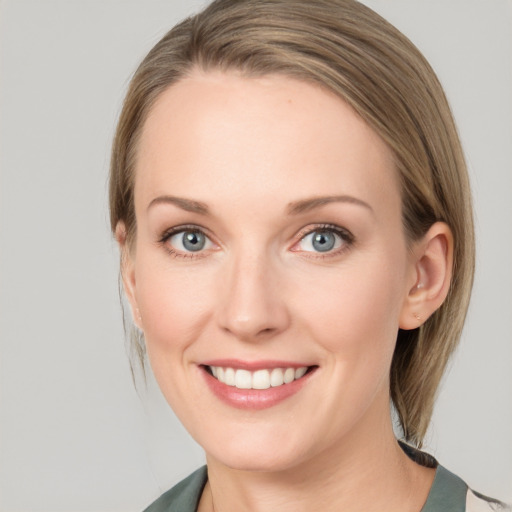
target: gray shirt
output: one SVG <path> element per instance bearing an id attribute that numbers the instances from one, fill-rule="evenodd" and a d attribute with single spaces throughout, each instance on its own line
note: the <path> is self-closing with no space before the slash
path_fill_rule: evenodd
<path id="1" fill-rule="evenodd" d="M 486 497 L 469 489 L 464 481 L 440 465 L 430 456 L 401 443 L 400 443 L 405 452 L 414 460 L 421 464 L 436 467 L 436 474 L 426 502 L 420 512 L 488 512 L 493 511 L 512 512 L 511 508 L 500 502 Z M 165 493 L 143 512 L 196 512 L 202 492 L 207 481 L 207 467 L 203 466 Z"/>

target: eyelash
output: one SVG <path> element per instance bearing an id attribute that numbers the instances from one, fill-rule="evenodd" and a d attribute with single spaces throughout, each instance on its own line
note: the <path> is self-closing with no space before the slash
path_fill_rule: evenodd
<path id="1" fill-rule="evenodd" d="M 355 238 L 352 233 L 344 228 L 331 224 L 320 224 L 312 227 L 310 226 L 299 232 L 297 237 L 298 241 L 293 244 L 294 247 L 301 243 L 307 236 L 317 232 L 322 232 L 333 233 L 342 240 L 342 246 L 332 251 L 327 251 L 323 254 L 319 251 L 302 251 L 296 250 L 293 252 L 301 252 L 315 254 L 305 257 L 316 259 L 324 259 L 338 256 L 351 248 L 355 242 Z M 161 236 L 158 242 L 163 245 L 166 251 L 174 258 L 195 259 L 206 257 L 208 255 L 206 251 L 201 250 L 196 253 L 192 252 L 182 252 L 172 248 L 168 242 L 173 235 L 186 232 L 202 234 L 211 241 L 204 229 L 195 225 L 184 225 L 177 226 L 165 231 Z"/>
<path id="2" fill-rule="evenodd" d="M 341 239 L 342 243 L 341 247 L 331 251 L 327 251 L 324 253 L 311 251 L 304 251 L 304 253 L 312 254 L 304 257 L 316 259 L 325 259 L 339 256 L 349 250 L 355 244 L 355 238 L 353 234 L 345 228 L 332 224 L 320 224 L 312 227 L 308 227 L 298 233 L 298 241 L 293 245 L 296 246 L 308 236 L 316 232 L 322 232 L 333 233 Z"/>
<path id="3" fill-rule="evenodd" d="M 195 259 L 206 257 L 207 253 L 204 251 L 198 251 L 197 253 L 191 252 L 183 252 L 173 249 L 168 242 L 171 238 L 173 236 L 177 234 L 186 232 L 195 233 L 199 233 L 205 236 L 209 241 L 210 239 L 204 229 L 195 225 L 183 225 L 181 226 L 177 226 L 167 230 L 163 233 L 158 242 L 163 245 L 166 251 L 174 258 Z"/>

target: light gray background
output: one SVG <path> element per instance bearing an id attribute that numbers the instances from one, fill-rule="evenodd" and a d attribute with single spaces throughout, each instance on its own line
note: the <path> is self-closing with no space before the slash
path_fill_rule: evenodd
<path id="1" fill-rule="evenodd" d="M 153 382 L 139 397 L 133 388 L 125 353 L 117 291 L 117 252 L 108 232 L 106 184 L 110 141 L 128 78 L 141 58 L 168 28 L 203 2 L 186 0 L 4 0 L 0 2 L 0 170 L 0 270 L 1 398 L 0 508 L 1 512 L 137 511 L 204 460 L 200 449 L 192 442 L 165 405 Z M 474 190 L 479 254 L 474 296 L 461 349 L 441 392 L 426 447 L 443 463 L 480 491 L 512 502 L 512 126 L 512 4 L 510 0 L 366 0 L 417 44 L 437 70 L 450 98 L 467 154 Z"/>

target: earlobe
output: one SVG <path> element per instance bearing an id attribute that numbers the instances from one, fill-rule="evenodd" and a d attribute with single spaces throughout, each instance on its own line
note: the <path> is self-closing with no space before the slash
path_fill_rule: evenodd
<path id="1" fill-rule="evenodd" d="M 400 317 L 400 328 L 405 330 L 414 329 L 421 325 L 441 306 L 449 292 L 452 274 L 453 256 L 453 236 L 448 225 L 442 222 L 434 223 L 421 240 L 415 243 L 413 251 L 413 260 L 415 281 L 409 290 L 404 302 Z"/>
<path id="2" fill-rule="evenodd" d="M 118 243 L 120 252 L 120 270 L 123 287 L 126 296 L 130 304 L 133 320 L 137 327 L 142 330 L 142 320 L 136 298 L 136 284 L 134 264 L 134 257 L 128 243 L 127 238 L 126 228 L 124 223 L 120 221 L 116 226 L 115 237 Z"/>

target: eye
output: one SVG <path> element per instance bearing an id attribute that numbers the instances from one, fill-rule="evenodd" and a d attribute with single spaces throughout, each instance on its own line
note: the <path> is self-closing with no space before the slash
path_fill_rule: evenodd
<path id="1" fill-rule="evenodd" d="M 197 253 L 214 247 L 214 245 L 210 239 L 200 230 L 196 228 L 179 228 L 165 234 L 161 241 L 166 244 L 166 245 L 171 252 L 177 255 L 184 253 L 183 255 L 187 255 L 187 253 Z"/>
<path id="2" fill-rule="evenodd" d="M 327 252 L 340 247 L 342 245 L 342 241 L 338 235 L 331 231 L 324 230 L 314 231 L 302 238 L 299 244 L 301 250 L 306 251 Z"/>
<path id="3" fill-rule="evenodd" d="M 320 253 L 337 253 L 350 245 L 353 241 L 352 235 L 345 230 L 337 227 L 320 227 L 305 234 L 295 246 L 292 250 L 297 251 Z"/>

